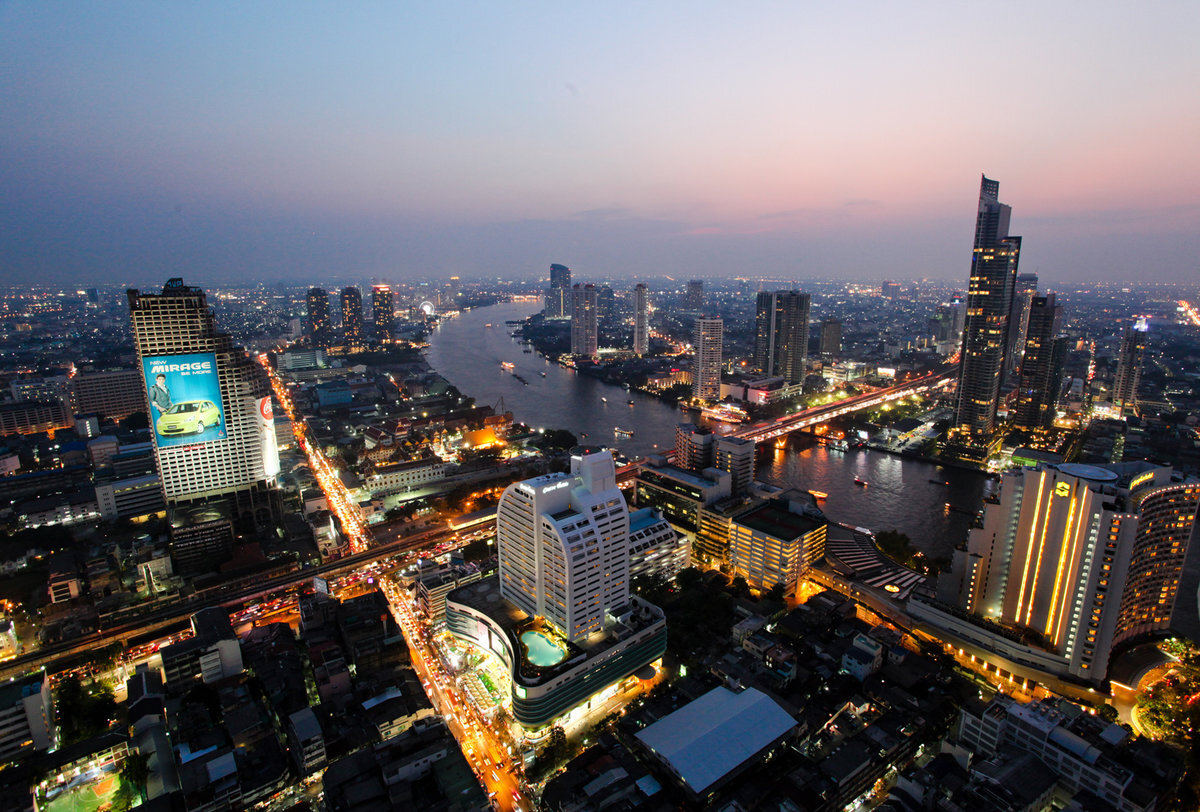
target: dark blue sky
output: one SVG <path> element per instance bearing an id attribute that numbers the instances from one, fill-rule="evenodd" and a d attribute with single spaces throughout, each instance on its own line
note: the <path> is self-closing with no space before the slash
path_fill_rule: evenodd
<path id="1" fill-rule="evenodd" d="M 1050 281 L 1196 278 L 1200 273 L 1200 106 L 1196 99 L 1200 3 L 912 4 L 667 3 L 543 4 L 249 3 L 0 3 L 0 281 L 147 282 L 178 274 L 218 282 L 247 279 L 420 278 L 544 273 L 550 261 L 568 262 L 579 274 L 965 279 L 980 172 L 996 177 L 1026 245 L 1022 265 Z"/>

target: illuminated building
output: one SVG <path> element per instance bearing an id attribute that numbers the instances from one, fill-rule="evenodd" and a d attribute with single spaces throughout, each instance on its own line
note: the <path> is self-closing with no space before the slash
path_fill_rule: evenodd
<path id="1" fill-rule="evenodd" d="M 185 286 L 180 278 L 169 280 L 160 295 L 128 290 L 128 296 L 135 349 L 146 373 L 142 391 L 150 408 L 155 457 L 166 502 L 171 507 L 203 503 L 218 497 L 229 497 L 235 506 L 235 521 L 247 523 L 270 521 L 279 514 L 280 504 L 276 483 L 279 463 L 274 431 L 270 385 L 264 372 L 229 335 L 218 330 L 203 289 Z M 206 428 L 200 421 L 193 425 L 198 433 L 167 436 L 169 414 L 160 414 L 149 396 L 151 383 L 160 369 L 174 376 L 182 365 L 205 369 L 206 400 L 191 400 L 179 405 L 207 404 L 204 410 L 191 413 L 217 423 Z M 177 402 L 187 397 L 177 384 L 172 396 Z"/>
<path id="2" fill-rule="evenodd" d="M 698 317 L 695 323 L 693 337 L 693 396 L 699 400 L 715 401 L 720 399 L 721 370 L 723 347 L 723 320 L 718 317 Z"/>
<path id="3" fill-rule="evenodd" d="M 374 338 L 377 342 L 385 343 L 391 340 L 395 325 L 394 296 L 389 285 L 374 285 L 372 291 L 372 317 L 374 329 Z"/>
<path id="4" fill-rule="evenodd" d="M 677 467 L 694 472 L 699 472 L 713 465 L 714 458 L 713 435 L 711 431 L 691 423 L 681 423 L 676 425 L 674 452 L 674 463 Z"/>
<path id="5" fill-rule="evenodd" d="M 748 491 L 753 481 L 755 457 L 755 442 L 744 438 L 722 435 L 718 435 L 715 440 L 714 468 L 730 474 L 731 480 L 730 484 L 732 496 Z"/>
<path id="6" fill-rule="evenodd" d="M 795 593 L 800 577 L 823 557 L 828 523 L 818 511 L 806 509 L 802 503 L 777 499 L 732 518 L 730 526 L 729 561 L 734 574 L 744 578 L 751 589 L 762 592 L 768 591 L 777 584 L 783 585 L 785 595 Z"/>
<path id="7" fill-rule="evenodd" d="M 1021 273 L 1016 278 L 1010 322 L 1009 341 L 1007 352 L 1008 358 L 1008 368 L 1010 372 L 1018 370 L 1021 365 L 1027 338 L 1027 330 L 1033 299 L 1037 294 L 1039 280 L 1037 274 Z"/>
<path id="8" fill-rule="evenodd" d="M 446 598 L 446 627 L 455 635 L 498 657 L 511 672 L 513 717 L 526 728 L 539 729 L 662 656 L 666 645 L 666 622 L 661 610 L 630 593 L 630 514 L 617 483 L 611 451 L 579 448 L 572 451 L 570 473 L 548 474 L 508 486 L 497 507 L 498 575 L 451 591 Z M 669 559 L 675 554 L 665 542 L 659 517 L 639 511 L 637 528 L 646 550 L 658 549 Z"/>
<path id="9" fill-rule="evenodd" d="M 633 353 L 641 358 L 649 353 L 649 299 L 647 286 L 639 283 L 634 290 L 634 328 Z"/>
<path id="10" fill-rule="evenodd" d="M 687 282 L 685 305 L 685 309 L 689 312 L 698 313 L 704 308 L 704 285 L 703 280 L 694 279 Z"/>
<path id="11" fill-rule="evenodd" d="M 47 750 L 55 745 L 54 709 L 49 675 L 43 672 L 8 682 L 0 687 L 0 761 L 5 762 L 13 761 L 33 750 Z"/>
<path id="12" fill-rule="evenodd" d="M 802 384 L 806 375 L 809 315 L 811 295 L 794 291 L 760 292 L 757 297 L 756 322 L 755 367 L 767 376 L 783 376 L 789 384 Z M 840 323 L 837 329 L 837 341 L 840 346 Z"/>
<path id="13" fill-rule="evenodd" d="M 571 354 L 578 357 L 596 358 L 598 352 L 598 309 L 597 290 L 593 284 L 583 285 L 577 284 L 570 290 L 571 296 Z"/>
<path id="14" fill-rule="evenodd" d="M 1060 672 L 1095 681 L 1104 678 L 1114 643 L 1168 626 L 1181 571 L 1200 500 L 1200 483 L 1172 483 L 1171 468 L 1143 463 L 1096 466 L 1065 463 L 1011 471 L 1004 475 L 999 502 L 986 505 L 983 526 L 972 529 L 966 547 L 958 549 L 948 583 L 957 589 L 957 604 L 966 611 L 1031 635 L 1031 644 L 1058 657 Z"/>
<path id="15" fill-rule="evenodd" d="M 998 202 L 998 182 L 982 177 L 962 347 L 956 425 L 959 444 L 977 449 L 975 458 L 985 457 L 987 446 L 994 430 L 1000 389 L 1005 370 L 1013 297 L 1022 238 L 1008 235 L 1011 207 Z"/>
<path id="16" fill-rule="evenodd" d="M 559 319 L 570 317 L 571 276 L 569 267 L 559 264 L 551 264 L 550 269 L 550 285 L 545 295 L 545 301 L 544 314 L 546 318 Z"/>
<path id="17" fill-rule="evenodd" d="M 1059 391 L 1062 381 L 1062 372 L 1066 351 L 1065 339 L 1057 338 L 1062 308 L 1055 303 L 1055 293 L 1031 299 L 1026 324 L 1026 337 L 1018 387 L 1018 399 L 1013 424 L 1019 429 L 1030 431 L 1049 428 L 1053 422 Z"/>
<path id="18" fill-rule="evenodd" d="M 312 287 L 307 294 L 308 331 L 313 347 L 320 348 L 329 348 L 332 344 L 332 324 L 330 319 L 328 293 L 324 289 L 317 287 Z"/>
<path id="19" fill-rule="evenodd" d="M 1123 414 L 1134 411 L 1137 404 L 1137 393 L 1140 380 L 1142 363 L 1146 345 L 1146 335 L 1144 323 L 1132 326 L 1127 326 L 1124 331 L 1118 357 L 1118 364 L 1111 398 L 1114 404 Z"/>
<path id="20" fill-rule="evenodd" d="M 361 292 L 355 287 L 345 287 L 340 294 L 344 343 L 350 347 L 361 346 L 364 338 L 364 325 Z"/>

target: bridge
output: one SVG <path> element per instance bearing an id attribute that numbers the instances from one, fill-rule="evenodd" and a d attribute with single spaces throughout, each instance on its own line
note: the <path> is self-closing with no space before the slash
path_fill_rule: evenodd
<path id="1" fill-rule="evenodd" d="M 849 413 L 865 410 L 915 394 L 921 394 L 955 382 L 958 376 L 959 363 L 951 363 L 925 375 L 888 388 L 853 396 L 836 402 L 810 408 L 764 423 L 757 423 L 735 431 L 730 435 L 762 443 Z"/>

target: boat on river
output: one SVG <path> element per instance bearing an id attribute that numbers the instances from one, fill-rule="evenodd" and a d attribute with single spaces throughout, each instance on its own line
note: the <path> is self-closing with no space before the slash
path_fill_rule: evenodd
<path id="1" fill-rule="evenodd" d="M 868 482 L 860 477 L 856 476 L 854 480 L 854 483 L 859 486 L 867 486 Z"/>
<path id="2" fill-rule="evenodd" d="M 614 427 L 614 433 L 617 437 L 632 438 L 634 435 L 634 431 L 631 429 L 626 429 L 619 427 Z"/>

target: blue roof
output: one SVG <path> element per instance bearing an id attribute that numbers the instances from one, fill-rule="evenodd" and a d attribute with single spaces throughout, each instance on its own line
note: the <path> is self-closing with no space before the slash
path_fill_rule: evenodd
<path id="1" fill-rule="evenodd" d="M 699 794 L 793 729 L 797 723 L 779 704 L 757 689 L 748 688 L 738 693 L 720 686 L 639 732 L 637 738 L 668 763 L 693 791 Z"/>

